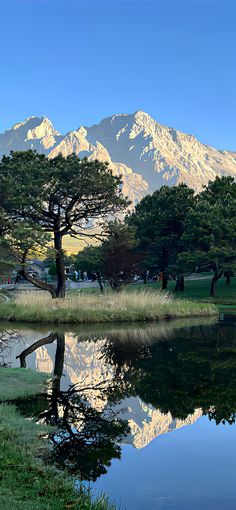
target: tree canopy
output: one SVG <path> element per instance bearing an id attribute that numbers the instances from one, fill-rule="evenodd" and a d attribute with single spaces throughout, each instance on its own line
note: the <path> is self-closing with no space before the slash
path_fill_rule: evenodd
<path id="1" fill-rule="evenodd" d="M 121 181 L 119 177 L 113 176 L 106 163 L 96 161 L 81 160 L 74 154 L 65 158 L 60 155 L 51 159 L 32 151 L 12 152 L 10 156 L 4 156 L 0 164 L 0 203 L 9 222 L 25 222 L 28 226 L 41 231 L 43 236 L 46 232 L 52 236 L 55 253 L 55 258 L 57 273 L 57 286 L 56 291 L 52 285 L 47 285 L 53 297 L 65 297 L 65 272 L 63 252 L 63 238 L 68 235 L 73 237 L 88 238 L 96 235 L 91 228 L 95 225 L 102 229 L 106 218 L 125 209 L 127 202 L 121 191 Z"/>
<path id="2" fill-rule="evenodd" d="M 177 256 L 184 248 L 182 237 L 185 229 L 186 220 L 190 210 L 194 205 L 195 202 L 194 191 L 183 184 L 173 187 L 163 186 L 152 194 L 144 198 L 137 206 L 133 214 L 127 218 L 128 224 L 135 226 L 141 250 L 146 254 L 146 263 L 147 267 L 157 270 L 163 273 L 162 287 L 166 289 L 168 272 L 173 271 L 176 263 Z"/>

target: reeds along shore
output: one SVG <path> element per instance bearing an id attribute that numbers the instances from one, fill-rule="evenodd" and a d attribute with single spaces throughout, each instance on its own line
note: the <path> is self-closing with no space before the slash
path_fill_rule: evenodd
<path id="1" fill-rule="evenodd" d="M 18 296 L 12 301 L 0 304 L 0 320 L 7 320 L 28 322 L 67 323 L 82 323 L 152 321 L 166 319 L 171 319 L 184 317 L 209 316 L 218 314 L 218 310 L 214 305 L 206 303 L 199 303 L 182 299 L 174 299 L 170 294 L 161 292 L 142 291 L 134 292 L 123 291 L 119 293 L 114 293 L 108 292 L 103 295 L 97 294 L 85 294 L 69 295 L 64 299 L 58 299 L 52 300 L 49 294 L 41 292 L 29 292 L 23 293 Z"/>

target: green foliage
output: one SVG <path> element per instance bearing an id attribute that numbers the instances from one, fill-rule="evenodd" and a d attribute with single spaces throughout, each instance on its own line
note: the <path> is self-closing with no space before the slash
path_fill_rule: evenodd
<path id="1" fill-rule="evenodd" d="M 6 218 L 9 230 L 8 237 L 14 248 L 22 249 L 32 250 L 37 244 L 41 248 L 45 243 L 44 236 L 49 234 L 53 237 L 57 275 L 57 297 L 65 297 L 65 269 L 63 247 L 63 238 L 67 235 L 85 238 L 93 236 L 91 220 L 97 225 L 101 219 L 120 211 L 126 207 L 127 203 L 121 192 L 121 181 L 119 177 L 113 176 L 107 164 L 97 161 L 80 160 L 75 154 L 64 158 L 60 155 L 54 158 L 48 159 L 44 155 L 31 151 L 24 152 L 12 152 L 10 156 L 4 156 L 0 164 L 0 202 Z M 48 284 L 47 288 L 54 296 L 55 292 Z M 22 239 L 21 227 L 23 224 L 23 235 Z M 35 284 L 40 285 L 35 279 Z"/>
<path id="2" fill-rule="evenodd" d="M 110 283 L 112 290 L 118 290 L 125 284 L 131 282 L 141 262 L 141 257 L 135 250 L 138 244 L 135 238 L 136 229 L 132 226 L 117 221 L 108 223 L 107 235 L 107 239 L 103 242 L 101 247 L 102 271 L 104 276 Z"/>
<path id="3" fill-rule="evenodd" d="M 108 223 L 106 230 L 106 237 L 100 246 L 91 246 L 87 247 L 77 255 L 75 264 L 77 269 L 82 271 L 87 271 L 90 276 L 96 277 L 96 275 L 102 276 L 109 281 L 113 290 L 119 290 L 123 285 L 127 284 L 132 280 L 135 273 L 140 268 L 141 260 L 141 256 L 136 250 L 138 243 L 135 237 L 136 229 L 132 226 L 128 225 L 117 220 Z"/>
<path id="4" fill-rule="evenodd" d="M 103 265 L 101 251 L 101 247 L 100 245 L 98 246 L 89 246 L 85 247 L 83 251 L 79 252 L 74 258 L 75 262 L 75 266 L 77 270 L 82 272 L 82 273 L 86 271 L 90 276 L 94 273 L 101 272 L 103 268 Z"/>
<path id="5" fill-rule="evenodd" d="M 28 221 L 34 225 L 40 225 L 45 231 L 54 233 L 55 229 L 60 231 L 62 235 L 78 234 L 83 235 L 83 231 L 88 228 L 91 218 L 99 218 L 105 214 L 113 213 L 120 210 L 126 205 L 126 201 L 121 195 L 119 188 L 121 182 L 118 177 L 114 177 L 106 164 L 96 161 L 91 162 L 86 159 L 81 160 L 74 154 L 65 158 L 60 155 L 52 159 L 48 159 L 43 155 L 30 151 L 24 152 L 14 152 L 9 156 L 4 156 L 0 165 L 0 191 L 1 203 L 7 213 Z"/>
<path id="6" fill-rule="evenodd" d="M 186 228 L 182 238 L 185 244 L 185 249 L 178 257 L 178 262 L 192 270 L 198 266 L 198 270 L 205 269 L 213 269 L 215 273 L 212 283 L 211 290 L 211 295 L 215 296 L 215 285 L 218 279 L 223 275 L 225 271 L 232 271 L 236 266 L 236 184 L 233 178 L 229 177 L 217 178 L 214 182 L 210 182 L 203 192 L 197 198 L 196 206 L 189 213 L 186 224 Z"/>
<path id="7" fill-rule="evenodd" d="M 211 295 L 215 294 L 215 283 L 226 271 L 230 275 L 236 266 L 236 183 L 232 177 L 217 177 L 214 182 L 210 182 L 199 195 L 194 196 L 192 191 L 184 184 L 171 188 L 164 186 L 150 196 L 145 197 L 137 206 L 135 212 L 126 219 L 128 223 L 136 226 L 140 248 L 144 250 L 146 254 L 145 261 L 148 268 L 165 273 L 169 272 L 175 275 L 184 274 L 194 271 L 197 267 L 199 271 L 209 269 L 215 271 Z"/>
<path id="8" fill-rule="evenodd" d="M 167 335 L 163 334 L 164 341 L 156 341 L 155 334 L 152 341 L 145 342 L 145 336 L 140 335 L 140 340 L 129 338 L 125 341 L 124 335 L 110 340 L 108 335 L 108 340 L 103 349 L 103 359 L 117 367 L 117 374 L 114 391 L 111 396 L 115 399 L 118 392 L 118 399 L 138 396 L 142 401 L 165 414 L 171 413 L 173 419 L 187 419 L 196 409 L 200 409 L 218 424 L 222 422 L 235 423 L 236 419 L 236 403 L 235 399 L 236 383 L 236 355 L 235 330 L 232 323 L 230 331 L 229 326 L 216 323 L 209 326 L 202 325 L 180 330 L 174 330 Z"/>
<path id="9" fill-rule="evenodd" d="M 55 277 L 57 273 L 56 269 L 56 265 L 55 262 L 52 262 L 49 268 L 49 275 Z"/>
<path id="10" fill-rule="evenodd" d="M 141 249 L 146 253 L 146 266 L 165 273 L 176 263 L 176 257 L 184 248 L 182 239 L 188 214 L 195 202 L 194 192 L 184 184 L 179 185 L 171 188 L 167 186 L 162 187 L 151 195 L 144 198 L 136 207 L 135 211 L 131 216 L 126 219 L 128 223 L 135 226 L 137 230 L 137 239 L 139 240 Z"/>

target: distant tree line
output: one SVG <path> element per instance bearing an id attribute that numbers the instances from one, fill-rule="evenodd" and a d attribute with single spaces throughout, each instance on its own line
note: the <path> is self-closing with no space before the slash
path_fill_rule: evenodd
<path id="1" fill-rule="evenodd" d="M 162 289 L 167 289 L 170 276 L 175 280 L 175 291 L 184 291 L 184 277 L 194 271 L 213 271 L 210 294 L 215 297 L 217 281 L 224 276 L 228 285 L 236 264 L 236 183 L 232 177 L 218 177 L 198 194 L 184 184 L 173 187 L 163 186 L 152 194 L 145 197 L 123 221 L 116 219 L 127 210 L 128 201 L 122 194 L 122 182 L 120 178 L 113 176 L 107 164 L 97 161 L 81 160 L 74 154 L 65 158 L 60 155 L 51 159 L 32 151 L 19 151 L 3 157 L 0 164 L 0 259 L 4 266 L 4 258 L 1 254 L 8 253 L 7 260 L 19 264 L 22 277 L 33 284 L 51 293 L 52 297 L 64 298 L 66 285 L 64 241 L 66 236 L 88 240 L 95 239 L 99 244 L 87 247 L 71 259 L 77 269 L 87 272 L 98 280 L 102 292 L 103 281 L 107 280 L 114 291 L 119 291 L 124 285 L 133 281 L 135 275 L 140 275 L 145 282 L 147 276 L 161 275 Z M 51 258 L 56 279 L 56 285 L 38 279 L 27 273 L 27 258 L 39 255 Z"/>

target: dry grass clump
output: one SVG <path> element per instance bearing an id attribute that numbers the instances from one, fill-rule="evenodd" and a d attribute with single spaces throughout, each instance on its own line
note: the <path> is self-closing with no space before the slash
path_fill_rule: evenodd
<path id="1" fill-rule="evenodd" d="M 103 294 L 89 294 L 81 293 L 68 295 L 65 299 L 58 299 L 52 300 L 49 293 L 39 292 L 25 292 L 18 295 L 15 301 L 17 304 L 28 307 L 36 306 L 46 310 L 60 310 L 71 309 L 75 311 L 83 309 L 85 310 L 92 309 L 101 310 L 108 309 L 106 310 L 126 311 L 131 309 L 141 311 L 152 310 L 156 310 L 157 306 L 163 306 L 175 302 L 168 293 L 146 291 L 130 292 L 123 291 L 119 293 L 114 293 L 108 292 Z"/>
<path id="2" fill-rule="evenodd" d="M 123 291 L 119 293 L 108 292 L 103 295 L 86 293 L 70 294 L 64 299 L 58 299 L 52 300 L 48 293 L 40 292 L 27 292 L 19 294 L 13 302 L 9 303 L 5 303 L 0 306 L 0 319 L 37 322 L 68 323 L 118 322 L 159 320 L 167 318 L 173 318 L 217 315 L 217 309 L 214 305 L 205 303 L 198 303 L 181 299 L 174 299 L 170 294 L 159 291 L 155 292 L 141 290 L 136 292 Z"/>

